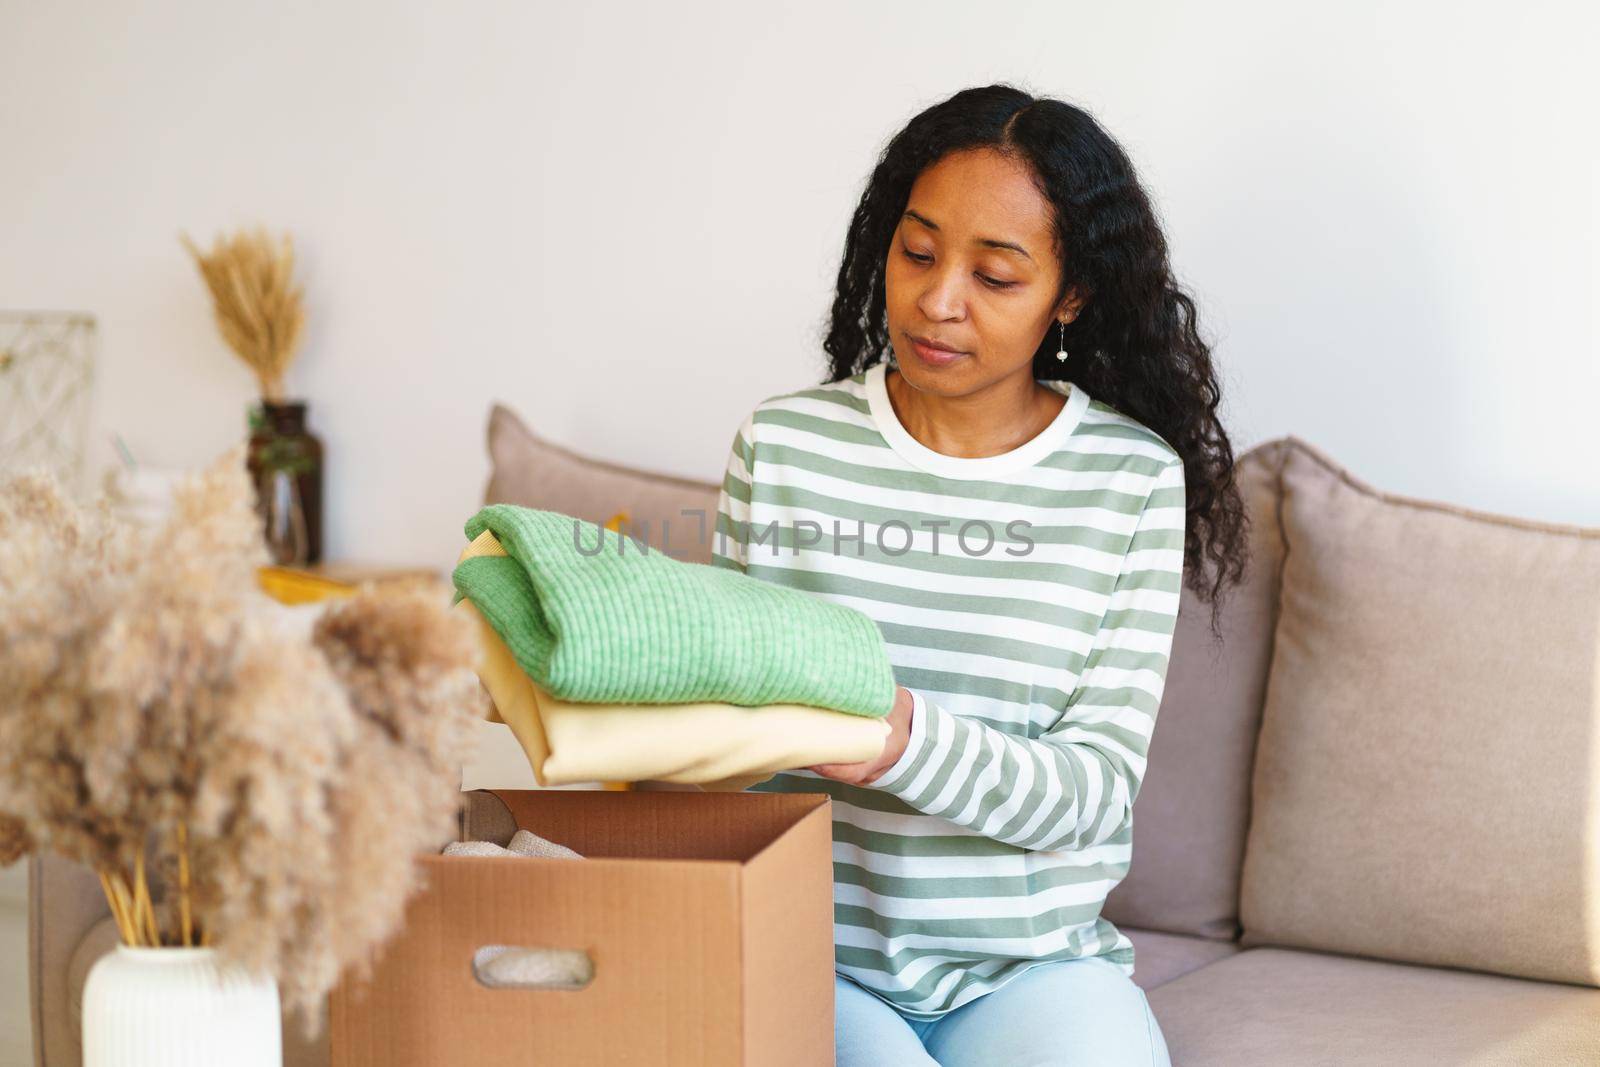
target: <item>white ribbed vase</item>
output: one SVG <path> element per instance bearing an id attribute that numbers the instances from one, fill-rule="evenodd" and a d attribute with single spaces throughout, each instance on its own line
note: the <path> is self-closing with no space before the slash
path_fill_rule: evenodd
<path id="1" fill-rule="evenodd" d="M 132 947 L 119 943 L 114 951 L 101 957 L 89 971 L 83 994 L 83 1067 L 196 1067 L 227 1064 L 231 1067 L 282 1067 L 280 1002 L 276 982 L 234 970 L 223 972 L 217 967 L 214 947 Z"/>

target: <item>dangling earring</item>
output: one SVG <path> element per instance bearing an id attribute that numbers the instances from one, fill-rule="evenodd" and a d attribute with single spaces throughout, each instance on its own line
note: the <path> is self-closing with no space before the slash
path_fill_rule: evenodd
<path id="1" fill-rule="evenodd" d="M 1060 322 L 1061 330 L 1061 334 L 1060 349 L 1057 354 L 1057 360 L 1064 362 L 1070 357 L 1065 345 L 1065 321 Z"/>

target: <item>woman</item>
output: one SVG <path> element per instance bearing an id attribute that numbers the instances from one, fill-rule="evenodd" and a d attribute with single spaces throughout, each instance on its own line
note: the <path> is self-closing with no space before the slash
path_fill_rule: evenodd
<path id="1" fill-rule="evenodd" d="M 1165 1041 L 1133 974 L 1132 943 L 1100 914 L 1104 897 L 1129 871 L 1132 813 L 1162 692 L 1184 570 L 1215 610 L 1223 586 L 1243 573 L 1245 520 L 1228 439 L 1216 417 L 1220 389 L 1189 298 L 1173 282 L 1162 230 L 1125 154 L 1083 110 L 1001 85 L 965 90 L 917 115 L 886 147 L 850 224 L 825 349 L 831 360 L 825 383 L 764 400 L 736 432 L 719 505 L 713 563 L 857 607 L 880 624 L 899 685 L 884 749 L 874 760 L 781 772 L 750 791 L 829 792 L 834 816 L 838 1064 L 1168 1063 Z M 1195 576 L 1203 556 L 1217 563 L 1209 590 Z"/>

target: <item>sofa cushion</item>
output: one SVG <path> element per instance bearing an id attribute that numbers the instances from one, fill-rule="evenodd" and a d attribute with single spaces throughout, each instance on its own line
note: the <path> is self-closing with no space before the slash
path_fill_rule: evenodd
<path id="1" fill-rule="evenodd" d="M 710 563 L 720 482 L 703 482 L 594 459 L 547 441 L 533 432 L 505 405 L 493 404 L 486 433 L 492 468 L 483 503 L 505 503 L 560 512 L 604 526 L 622 512 L 621 531 L 653 548 L 687 562 Z"/>
<path id="2" fill-rule="evenodd" d="M 1600 980 L 1600 530 L 1527 521 L 1379 492 L 1298 439 L 1284 462 L 1282 516 L 1286 547 L 1279 616 L 1254 776 L 1252 814 L 1242 881 L 1242 945 L 1274 944 L 1592 985 Z"/>
<path id="3" fill-rule="evenodd" d="M 1282 949 L 1258 948 L 1239 953 L 1151 990 L 1147 997 L 1165 1038 L 1173 1063 L 1189 1067 L 1278 1067 L 1285 1064 L 1390 1067 L 1397 1064 L 1575 1064 L 1600 1062 L 1600 991 L 1584 987 Z"/>
<path id="4" fill-rule="evenodd" d="M 1270 655 L 1282 546 L 1276 515 L 1278 469 L 1288 448 L 1282 437 L 1253 447 L 1237 458 L 1236 479 L 1250 519 L 1250 560 L 1242 584 L 1227 589 L 1219 620 L 1221 646 L 1211 636 L 1210 604 L 1202 602 L 1184 582 L 1164 693 L 1148 755 L 1148 766 L 1134 810 L 1132 855 L 1127 876 L 1108 896 L 1103 914 L 1115 924 L 1228 940 L 1238 936 L 1239 881 L 1249 810 L 1250 774 Z"/>
<path id="5" fill-rule="evenodd" d="M 1121 926 L 1120 930 L 1132 941 L 1134 949 L 1134 982 L 1146 991 L 1241 951 L 1237 943 L 1207 938 Z"/>
<path id="6" fill-rule="evenodd" d="M 68 988 L 71 959 L 81 942 L 100 919 L 110 913 L 100 881 L 88 867 L 43 850 L 29 856 L 29 996 L 36 1052 L 46 1067 L 78 1067 L 80 1035 L 70 1014 L 72 991 Z"/>

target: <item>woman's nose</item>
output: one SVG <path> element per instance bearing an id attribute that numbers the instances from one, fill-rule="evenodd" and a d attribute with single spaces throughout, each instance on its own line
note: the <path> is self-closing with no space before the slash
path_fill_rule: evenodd
<path id="1" fill-rule="evenodd" d="M 920 311 L 931 321 L 946 321 L 962 317 L 964 298 L 961 292 L 961 280 L 952 270 L 935 270 L 926 276 L 926 284 L 917 302 Z"/>

